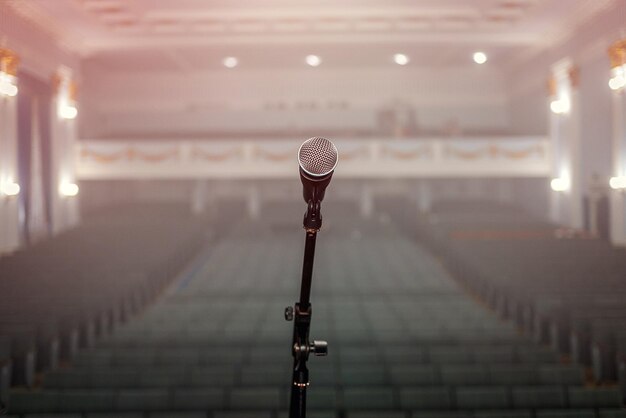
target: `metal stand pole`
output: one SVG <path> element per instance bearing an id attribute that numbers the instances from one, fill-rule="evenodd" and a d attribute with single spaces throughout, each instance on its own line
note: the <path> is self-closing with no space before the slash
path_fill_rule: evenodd
<path id="1" fill-rule="evenodd" d="M 306 418 L 306 391 L 309 384 L 309 375 L 306 363 L 310 354 L 321 356 L 327 355 L 327 343 L 323 341 L 309 341 L 309 334 L 312 310 L 310 302 L 310 296 L 316 239 L 317 232 L 321 223 L 321 217 L 319 217 L 319 203 L 316 205 L 310 203 L 305 218 L 304 223 L 306 230 L 306 236 L 301 285 L 300 300 L 293 307 L 289 306 L 285 310 L 285 318 L 289 321 L 294 320 L 294 327 L 292 343 L 292 354 L 294 358 L 292 383 L 290 403 L 290 418 Z M 318 227 L 306 227 L 313 223 Z"/>

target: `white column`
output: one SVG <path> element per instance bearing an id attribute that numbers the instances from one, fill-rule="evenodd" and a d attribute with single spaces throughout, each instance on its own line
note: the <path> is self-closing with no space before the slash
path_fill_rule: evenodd
<path id="1" fill-rule="evenodd" d="M 45 237 L 48 231 L 47 229 L 45 209 L 45 196 L 43 186 L 43 181 L 41 140 L 41 136 L 39 110 L 39 104 L 37 100 L 33 100 L 33 111 L 31 117 L 32 134 L 31 137 L 30 188 L 30 209 L 28 214 L 29 242 L 31 244 Z"/>
<path id="2" fill-rule="evenodd" d="M 552 190 L 550 200 L 550 217 L 553 222 L 573 228 L 582 228 L 583 222 L 582 190 L 580 144 L 580 112 L 578 92 L 576 88 L 577 82 L 577 75 L 570 61 L 564 61 L 557 64 L 553 67 L 554 90 L 549 102 L 550 122 L 550 135 L 552 154 L 552 179 L 555 179 L 555 186 L 561 186 L 563 190 Z"/>
<path id="3" fill-rule="evenodd" d="M 19 211 L 19 207 L 18 196 L 7 196 L 1 191 L 6 189 L 8 185 L 19 184 L 18 174 L 17 153 L 17 97 L 12 97 L 0 95 L 0 254 L 10 252 L 16 249 L 20 244 Z"/>
<path id="4" fill-rule="evenodd" d="M 52 211 L 52 230 L 55 234 L 77 225 L 79 220 L 78 196 L 63 196 L 60 189 L 63 185 L 76 184 L 75 167 L 75 145 L 77 137 L 77 119 L 64 117 L 60 109 L 68 104 L 69 75 L 62 74 L 59 90 L 52 102 L 51 115 L 51 139 L 52 161 L 52 197 L 51 201 Z"/>
<path id="5" fill-rule="evenodd" d="M 626 87 L 614 92 L 613 101 L 613 154 L 613 175 L 617 177 L 622 176 L 626 176 Z M 611 240 L 614 245 L 626 246 L 626 188 L 619 190 L 613 190 L 610 197 L 611 202 L 610 229 Z"/>

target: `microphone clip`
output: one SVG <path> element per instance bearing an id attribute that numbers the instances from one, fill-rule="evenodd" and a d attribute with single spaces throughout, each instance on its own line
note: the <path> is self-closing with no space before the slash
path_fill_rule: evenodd
<path id="1" fill-rule="evenodd" d="M 316 232 L 320 230 L 322 225 L 321 203 L 318 199 L 312 199 L 307 202 L 307 209 L 304 216 L 303 223 L 303 227 L 309 232 Z"/>

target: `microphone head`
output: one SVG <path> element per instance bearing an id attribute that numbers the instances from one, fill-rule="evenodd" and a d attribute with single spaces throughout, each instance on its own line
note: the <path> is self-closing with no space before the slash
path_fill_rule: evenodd
<path id="1" fill-rule="evenodd" d="M 299 165 L 302 171 L 313 179 L 317 179 L 327 176 L 333 172 L 338 162 L 338 153 L 337 149 L 333 143 L 327 139 L 320 137 L 314 137 L 305 141 L 301 146 L 298 152 L 298 159 Z"/>

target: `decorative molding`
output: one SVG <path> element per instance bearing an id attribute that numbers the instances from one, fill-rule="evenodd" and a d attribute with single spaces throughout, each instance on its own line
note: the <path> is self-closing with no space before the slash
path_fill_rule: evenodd
<path id="1" fill-rule="evenodd" d="M 282 142 L 258 140 L 250 141 L 181 141 L 176 143 L 141 141 L 80 141 L 76 148 L 78 178 L 83 180 L 125 178 L 288 178 L 297 168 L 296 155 L 299 144 L 289 141 Z M 433 177 L 547 177 L 550 173 L 549 145 L 544 137 L 514 137 L 495 139 L 440 139 L 422 140 L 414 139 L 392 140 L 335 140 L 341 158 L 337 174 L 345 178 L 410 178 Z"/>
<path id="2" fill-rule="evenodd" d="M 608 53 L 610 61 L 611 68 L 615 68 L 620 67 L 626 65 L 626 39 L 622 39 L 617 41 L 610 46 L 608 50 Z"/>
<path id="3" fill-rule="evenodd" d="M 9 49 L 5 48 L 0 48 L 0 72 L 4 73 L 15 78 L 17 75 L 20 60 L 17 54 L 13 51 Z"/>

